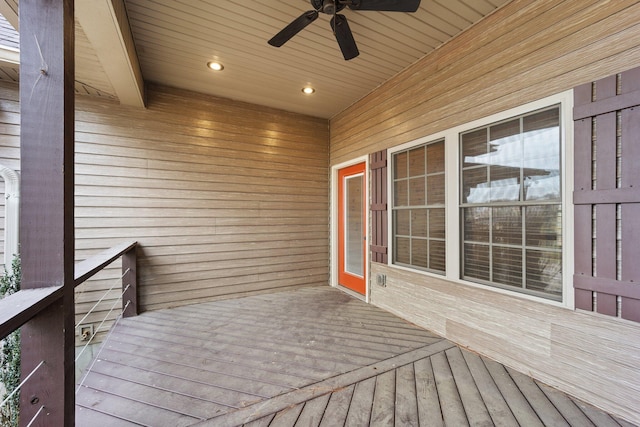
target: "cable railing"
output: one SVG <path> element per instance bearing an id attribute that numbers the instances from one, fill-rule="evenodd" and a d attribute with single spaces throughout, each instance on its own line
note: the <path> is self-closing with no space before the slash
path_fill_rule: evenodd
<path id="1" fill-rule="evenodd" d="M 123 272 L 121 276 L 114 281 L 112 285 L 102 296 L 87 312 L 75 325 L 76 331 L 84 322 L 97 308 L 100 303 L 107 298 L 108 295 L 117 287 L 121 284 L 121 281 L 124 277 L 131 269 L 127 269 L 127 270 Z M 124 294 L 130 285 L 127 285 L 122 294 Z"/>
<path id="2" fill-rule="evenodd" d="M 23 325 L 29 326 L 30 335 L 36 335 L 46 339 L 53 337 L 53 345 L 65 345 L 65 353 L 73 353 L 74 340 L 65 340 L 62 335 L 53 331 L 49 325 L 48 318 L 51 314 L 61 312 L 74 325 L 75 311 L 73 301 L 64 297 L 67 285 L 74 288 L 94 275 L 119 258 L 122 257 L 122 275 L 118 281 L 122 289 L 121 295 L 110 308 L 106 316 L 95 330 L 89 340 L 90 343 L 121 300 L 122 312 L 117 319 L 138 315 L 137 296 L 137 263 L 136 250 L 137 242 L 128 242 L 113 247 L 76 264 L 73 283 L 32 289 L 23 289 L 0 300 L 0 341 Z M 62 412 L 66 406 L 75 405 L 75 393 L 64 392 L 64 396 L 53 396 L 37 388 L 52 390 L 69 390 L 62 384 L 75 379 L 68 377 L 69 371 L 73 374 L 74 369 L 59 369 L 52 375 L 51 370 L 60 365 L 57 361 L 38 360 L 28 351 L 23 351 L 21 357 L 22 367 L 33 367 L 28 374 L 22 374 L 22 380 L 15 390 L 0 403 L 1 408 L 18 392 L 24 393 L 25 388 L 29 388 L 27 397 L 22 396 L 20 409 L 21 425 L 46 425 L 47 421 L 40 418 L 53 412 Z M 115 283 L 76 326 L 80 325 L 107 295 L 116 288 Z M 34 374 L 43 370 L 38 376 Z"/>
<path id="3" fill-rule="evenodd" d="M 121 294 L 119 298 L 115 300 L 115 301 L 99 324 L 97 328 L 94 328 L 93 333 L 87 338 L 86 342 L 83 347 L 80 351 L 76 356 L 75 360 L 76 364 L 80 358 L 85 351 L 93 342 L 98 333 L 118 304 L 119 302 L 124 296 L 130 287 L 128 283 L 127 285 Z M 87 318 L 96 308 L 98 303 L 83 317 L 83 320 Z M 131 301 L 123 302 L 123 312 L 130 305 Z M 110 291 L 109 289 L 103 296 L 100 301 L 104 300 Z M 80 323 L 76 324 L 76 330 L 82 324 Z"/>
<path id="4" fill-rule="evenodd" d="M 24 384 L 44 365 L 45 361 L 41 361 L 11 392 L 6 397 L 0 404 L 0 408 L 2 408 L 6 405 L 8 405 L 11 400 L 21 389 Z M 38 417 L 44 409 L 44 406 L 41 405 L 40 409 L 36 413 L 31 419 L 27 425 L 27 427 L 32 425 L 33 423 Z"/>
<path id="5" fill-rule="evenodd" d="M 103 349 L 101 345 L 97 355 L 93 359 L 90 365 L 86 371 L 83 375 L 81 380 L 76 388 L 75 394 L 77 394 L 82 388 L 87 377 L 92 370 L 97 360 L 99 360 L 100 355 Z M 107 340 L 119 322 L 122 318 L 122 312 L 117 317 L 107 336 Z M 77 362 L 86 348 L 88 347 L 89 343 L 87 343 L 79 353 L 76 357 L 75 362 Z M 100 329 L 104 320 L 96 329 L 93 335 L 90 340 L 95 336 Z M 111 312 L 115 308 L 115 304 L 113 305 L 106 317 L 105 315 L 105 320 Z M 125 304 L 125 308 L 131 302 L 129 301 Z"/>

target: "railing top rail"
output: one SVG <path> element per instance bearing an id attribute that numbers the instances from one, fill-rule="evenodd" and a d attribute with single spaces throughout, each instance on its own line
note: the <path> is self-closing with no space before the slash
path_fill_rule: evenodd
<path id="1" fill-rule="evenodd" d="M 52 286 L 50 287 L 21 290 L 0 300 L 0 339 L 4 338 L 18 328 L 28 321 L 62 295 L 62 286 Z"/>
<path id="2" fill-rule="evenodd" d="M 24 289 L 0 299 L 0 339 L 2 339 L 20 327 L 62 296 L 62 286 L 51 286 L 42 288 Z M 85 281 L 92 276 L 137 245 L 136 241 L 122 243 L 76 264 L 75 271 L 74 287 Z"/>
<path id="3" fill-rule="evenodd" d="M 75 264 L 75 275 L 74 286 L 77 286 L 91 277 L 125 253 L 137 245 L 137 241 L 132 241 L 117 245 Z"/>

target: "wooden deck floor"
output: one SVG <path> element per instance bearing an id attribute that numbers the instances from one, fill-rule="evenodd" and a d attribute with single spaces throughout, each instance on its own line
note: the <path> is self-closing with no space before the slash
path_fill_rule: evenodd
<path id="1" fill-rule="evenodd" d="M 77 394 L 76 414 L 78 426 L 188 426 L 192 425 L 215 426 L 468 426 L 632 426 L 493 361 L 467 351 L 431 333 L 329 287 L 322 287 L 262 295 L 152 312 L 120 321 L 108 337 Z"/>

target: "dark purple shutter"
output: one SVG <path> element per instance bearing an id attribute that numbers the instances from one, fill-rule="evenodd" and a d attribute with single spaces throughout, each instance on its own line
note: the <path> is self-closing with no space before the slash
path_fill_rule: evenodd
<path id="1" fill-rule="evenodd" d="M 640 67 L 595 82 L 582 85 L 574 89 L 575 190 L 574 194 L 575 268 L 574 283 L 576 308 L 624 318 L 640 322 Z M 619 296 L 621 300 L 620 307 L 617 302 Z"/>
<path id="2" fill-rule="evenodd" d="M 387 216 L 387 153 L 385 149 L 370 155 L 371 198 L 371 241 L 370 246 L 372 262 L 387 263 L 388 258 L 387 249 L 388 245 L 387 228 L 388 221 Z"/>

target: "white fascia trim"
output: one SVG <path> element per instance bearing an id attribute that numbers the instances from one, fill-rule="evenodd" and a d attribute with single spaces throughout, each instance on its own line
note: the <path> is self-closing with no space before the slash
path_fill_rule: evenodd
<path id="1" fill-rule="evenodd" d="M 12 66 L 14 67 L 19 65 L 20 61 L 20 53 L 19 49 L 14 48 L 6 46 L 0 46 L 0 65 L 8 66 Z"/>

